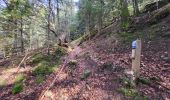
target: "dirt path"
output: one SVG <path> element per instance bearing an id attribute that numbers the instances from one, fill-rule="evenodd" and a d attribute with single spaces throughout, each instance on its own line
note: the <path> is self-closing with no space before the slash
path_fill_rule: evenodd
<path id="1" fill-rule="evenodd" d="M 68 100 L 127 100 L 128 98 L 122 95 L 123 94 L 117 91 L 118 90 L 123 87 L 121 82 L 125 77 L 125 70 L 126 70 L 130 69 L 131 63 L 131 61 L 129 57 L 130 52 L 129 48 L 123 48 L 119 48 L 117 51 L 114 47 L 114 44 L 112 44 L 108 45 L 108 41 L 112 41 L 108 39 L 109 40 L 96 40 L 96 44 L 94 41 L 89 41 L 84 43 L 80 46 L 75 47 L 73 51 L 68 54 L 69 55 L 64 58 L 65 63 L 61 65 L 66 67 L 65 68 L 62 73 L 58 76 L 61 77 L 56 81 L 53 87 L 47 92 L 46 97 L 44 100 L 63 100 L 61 99 Z M 143 96 L 147 96 L 149 100 L 152 100 L 153 98 L 157 100 L 163 100 L 167 99 L 168 100 L 170 98 L 168 94 L 169 94 L 168 90 L 167 90 L 159 85 L 154 83 L 153 82 L 151 86 L 142 84 L 140 85 L 136 88 L 139 94 Z M 75 70 L 74 70 L 70 75 L 68 62 L 72 60 L 76 60 L 77 61 L 77 65 Z M 90 76 L 85 79 L 81 79 L 82 74 L 87 70 L 91 72 Z M 141 65 L 141 76 L 144 76 L 149 74 L 144 74 L 143 73 L 143 72 L 147 72 L 145 67 L 145 70 L 144 67 L 149 65 L 151 63 L 143 63 L 147 65 L 142 67 Z M 105 43 L 101 43 L 98 41 L 105 41 Z M 150 72 L 150 74 L 153 73 L 155 72 Z M 145 61 L 143 57 L 142 60 L 144 60 Z M 107 67 L 102 67 L 105 66 Z M 166 77 L 168 76 L 167 74 Z"/>
<path id="2" fill-rule="evenodd" d="M 4 92 L 0 92 L 0 100 L 13 100 L 17 99 L 26 100 L 33 100 L 40 97 L 43 92 L 54 80 L 57 75 L 57 80 L 55 81 L 53 86 L 47 91 L 46 91 L 44 95 L 43 100 L 126 100 L 130 97 L 126 97 L 116 90 L 124 87 L 121 80 L 125 78 L 124 73 L 125 70 L 130 68 L 131 64 L 131 60 L 129 58 L 130 51 L 127 50 L 127 48 L 122 49 L 118 49 L 118 53 L 114 48 L 114 43 L 109 45 L 108 41 L 112 41 L 110 39 L 106 40 L 106 39 L 102 40 L 100 39 L 95 42 L 91 41 L 84 42 L 81 46 L 77 46 L 65 56 L 61 60 L 61 64 L 59 68 L 64 68 L 59 75 L 57 70 L 56 72 L 46 76 L 46 80 L 41 84 L 35 84 L 35 77 L 28 74 L 27 80 L 24 83 L 24 88 L 22 92 L 16 95 L 11 95 L 11 90 L 12 86 L 7 87 L 3 88 Z M 148 96 L 149 100 L 155 99 L 156 100 L 165 100 L 170 98 L 167 90 L 154 82 L 152 86 L 140 84 L 136 89 L 140 94 Z M 150 64 L 154 64 L 152 66 L 153 70 L 156 65 L 150 60 L 146 63 L 144 58 L 142 58 L 141 76 L 146 76 L 148 79 L 150 74 L 155 74 L 156 71 L 150 71 Z M 76 66 L 74 70 L 71 70 L 68 63 L 73 60 L 76 61 Z M 85 71 L 90 71 L 89 77 L 82 79 L 81 77 Z M 167 77 L 169 77 L 169 73 L 161 72 L 159 73 Z M 159 63 L 160 66 L 166 63 Z M 166 79 L 167 83 L 169 82 L 168 78 Z M 164 79 L 161 81 L 165 83 Z M 159 57 L 154 57 L 157 58 Z"/>
<path id="3" fill-rule="evenodd" d="M 78 47 L 80 46 L 75 47 L 73 51 L 68 54 L 69 55 L 64 58 L 64 63 L 60 66 L 65 66 L 65 68 L 61 74 L 59 76 L 53 87 L 48 91 L 47 91 L 43 100 L 63 100 L 61 99 L 68 100 L 82 99 L 89 100 L 121 100 L 122 97 L 116 92 L 113 93 L 113 91 L 115 91 L 116 86 L 117 88 L 116 84 L 112 84 L 113 82 L 114 77 L 110 77 L 115 73 L 110 72 L 112 71 L 107 70 L 104 72 L 98 72 L 98 66 L 101 64 L 96 60 L 96 56 L 95 53 L 90 50 L 92 48 L 89 48 L 86 44 L 86 48 Z M 71 75 L 68 71 L 68 62 L 72 60 L 76 60 L 77 61 L 77 65 L 75 70 L 74 70 L 72 74 Z M 80 77 L 85 70 L 89 70 L 91 73 L 91 75 L 86 79 L 82 80 Z"/>

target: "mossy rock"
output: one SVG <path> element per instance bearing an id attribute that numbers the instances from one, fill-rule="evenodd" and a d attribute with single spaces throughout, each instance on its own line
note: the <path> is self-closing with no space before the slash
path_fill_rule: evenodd
<path id="1" fill-rule="evenodd" d="M 168 16 L 169 14 L 170 16 L 170 4 L 167 5 L 159 9 L 155 12 L 151 13 L 151 17 L 152 16 L 149 21 L 150 24 L 154 24 L 161 20 L 162 19 Z"/>
<path id="2" fill-rule="evenodd" d="M 89 77 L 91 75 L 91 71 L 89 70 L 85 70 L 81 75 L 81 79 L 85 79 Z"/>

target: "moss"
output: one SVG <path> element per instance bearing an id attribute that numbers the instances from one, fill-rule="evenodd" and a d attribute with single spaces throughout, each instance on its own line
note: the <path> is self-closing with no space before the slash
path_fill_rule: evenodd
<path id="1" fill-rule="evenodd" d="M 125 42 L 130 42 L 132 39 L 133 38 L 133 34 L 127 32 L 123 32 L 118 35 L 122 38 L 122 40 Z"/>
<path id="2" fill-rule="evenodd" d="M 139 77 L 141 78 L 137 78 L 136 81 L 137 84 L 141 83 L 146 85 L 150 85 L 151 84 L 151 80 L 145 78 Z"/>
<path id="3" fill-rule="evenodd" d="M 55 52 L 56 59 L 57 58 L 63 56 L 66 54 L 66 50 L 64 48 L 60 47 L 58 47 Z"/>
<path id="4" fill-rule="evenodd" d="M 36 54 L 32 57 L 31 62 L 32 64 L 36 64 L 44 60 L 45 60 L 45 58 L 43 54 L 42 53 L 38 53 Z"/>
<path id="5" fill-rule="evenodd" d="M 121 88 L 119 89 L 118 90 L 118 91 L 126 96 L 130 97 L 134 97 L 138 94 L 136 90 L 133 89 Z"/>
<path id="6" fill-rule="evenodd" d="M 23 82 L 23 81 L 25 78 L 26 77 L 22 74 L 19 74 L 15 79 L 15 83 L 19 83 Z"/>
<path id="7" fill-rule="evenodd" d="M 12 88 L 12 94 L 16 94 L 22 91 L 23 89 L 23 83 L 22 82 L 24 81 L 25 77 L 23 74 L 19 74 L 15 79 L 15 83 L 13 87 Z"/>
<path id="8" fill-rule="evenodd" d="M 38 77 L 37 75 L 35 82 L 38 84 L 44 83 L 43 82 L 45 79 L 45 77 L 40 75 Z"/>
<path id="9" fill-rule="evenodd" d="M 33 75 L 39 76 L 37 75 L 46 75 L 52 73 L 53 71 L 52 67 L 49 67 L 48 65 L 41 63 L 33 70 L 32 74 L 33 72 Z"/>
<path id="10" fill-rule="evenodd" d="M 23 86 L 22 83 L 17 83 L 13 86 L 12 90 L 12 94 L 16 94 L 22 91 L 23 90 Z"/>
<path id="11" fill-rule="evenodd" d="M 127 78 L 125 78 L 124 80 L 123 78 L 123 83 L 127 88 L 131 88 L 135 87 L 135 82 Z"/>

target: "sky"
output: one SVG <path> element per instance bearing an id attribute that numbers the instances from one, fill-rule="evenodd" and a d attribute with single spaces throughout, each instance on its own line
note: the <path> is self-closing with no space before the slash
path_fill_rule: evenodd
<path id="1" fill-rule="evenodd" d="M 74 0 L 74 2 L 78 2 L 80 0 Z"/>

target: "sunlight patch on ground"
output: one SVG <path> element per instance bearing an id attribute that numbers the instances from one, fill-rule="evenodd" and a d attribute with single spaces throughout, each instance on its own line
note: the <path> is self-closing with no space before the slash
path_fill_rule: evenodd
<path id="1" fill-rule="evenodd" d="M 0 85 L 4 86 L 5 85 L 13 84 L 15 80 L 15 77 L 21 73 L 24 73 L 29 71 L 32 69 L 29 67 L 25 68 L 23 68 L 19 69 L 18 73 L 16 73 L 18 69 L 19 68 L 14 68 L 4 69 L 0 74 Z"/>
<path id="2" fill-rule="evenodd" d="M 75 49 L 73 49 L 69 46 L 67 50 L 69 52 L 71 52 Z"/>
<path id="3" fill-rule="evenodd" d="M 48 90 L 47 92 L 46 90 L 45 97 L 49 97 L 53 100 L 54 100 L 55 95 L 52 91 Z"/>

